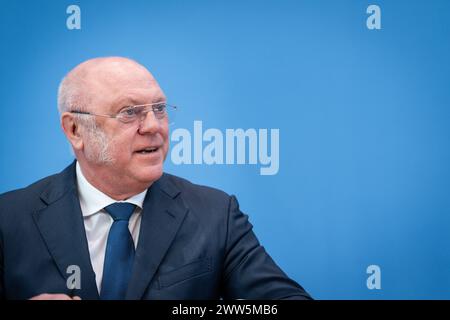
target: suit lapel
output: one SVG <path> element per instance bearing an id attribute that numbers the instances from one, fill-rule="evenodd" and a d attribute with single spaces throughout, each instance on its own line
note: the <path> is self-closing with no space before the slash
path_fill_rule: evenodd
<path id="1" fill-rule="evenodd" d="M 82 215 L 77 194 L 76 183 L 75 162 L 57 176 L 45 191 L 41 195 L 41 199 L 47 204 L 46 208 L 34 213 L 33 217 L 50 253 L 54 260 L 62 276 L 66 280 L 73 273 L 67 273 L 67 268 L 72 265 L 79 266 L 81 273 L 81 289 L 72 291 L 72 295 L 77 295 L 84 299 L 99 299 L 95 279 L 95 274 L 91 265 L 89 252 Z"/>
<path id="2" fill-rule="evenodd" d="M 99 299 L 94 272 L 91 264 L 88 246 L 76 185 L 75 162 L 56 176 L 52 182 L 40 196 L 47 207 L 34 213 L 33 218 L 62 277 L 67 280 L 70 275 L 67 271 L 68 267 L 72 265 L 78 266 L 81 271 L 81 289 L 75 289 L 72 293 L 79 296 L 83 299 Z M 179 195 L 180 191 L 163 176 L 150 187 L 144 200 L 139 238 L 132 275 L 125 299 L 141 299 L 175 237 L 188 211 Z"/>
<path id="3" fill-rule="evenodd" d="M 132 275 L 126 296 L 126 299 L 141 299 L 146 289 L 153 278 L 159 266 L 175 237 L 177 232 L 181 225 L 188 210 L 179 195 L 180 191 L 168 181 L 167 177 L 164 174 L 163 177 L 154 183 L 150 188 L 144 200 L 139 238 Z"/>

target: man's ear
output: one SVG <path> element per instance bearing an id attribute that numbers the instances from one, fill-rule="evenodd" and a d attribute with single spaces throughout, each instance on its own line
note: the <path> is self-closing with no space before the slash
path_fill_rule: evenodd
<path id="1" fill-rule="evenodd" d="M 81 150 L 83 147 L 83 140 L 81 135 L 81 131 L 80 124 L 75 120 L 75 116 L 71 113 L 67 112 L 64 112 L 61 116 L 61 125 L 64 132 L 67 138 L 71 144 L 75 151 L 76 150 Z"/>

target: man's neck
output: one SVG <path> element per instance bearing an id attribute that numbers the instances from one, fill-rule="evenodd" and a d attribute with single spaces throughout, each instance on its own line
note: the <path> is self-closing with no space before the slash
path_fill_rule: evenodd
<path id="1" fill-rule="evenodd" d="M 131 188 L 121 181 L 117 181 L 117 184 L 113 180 L 111 176 L 105 176 L 101 174 L 102 170 L 96 170 L 82 164 L 82 162 L 77 161 L 77 165 L 79 165 L 81 173 L 88 182 L 94 187 L 111 198 L 118 201 L 122 201 L 142 192 L 150 187 L 152 185 L 143 185 L 139 187 L 135 187 Z"/>

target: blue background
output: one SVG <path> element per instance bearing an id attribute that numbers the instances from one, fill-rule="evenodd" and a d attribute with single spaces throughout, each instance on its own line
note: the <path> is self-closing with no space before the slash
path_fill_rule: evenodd
<path id="1" fill-rule="evenodd" d="M 25 186 L 47 175 L 58 172 L 71 162 L 72 156 L 59 124 L 56 102 L 57 86 L 64 74 L 81 61 L 98 56 L 120 55 L 134 58 L 149 68 L 159 81 L 170 101 L 181 108 L 175 127 L 192 129 L 194 120 L 202 120 L 204 129 L 211 128 L 280 128 L 280 170 L 276 176 L 261 176 L 256 165 L 174 165 L 167 160 L 166 170 L 201 184 L 213 186 L 237 195 L 243 211 L 248 214 L 262 243 L 282 268 L 318 299 L 407 299 L 450 298 L 450 143 L 450 19 L 450 1 L 365 1 L 361 0 L 321 1 L 21 1 L 2 1 L 0 8 L 0 39 L 1 43 L 0 76 L 0 193 Z M 368 30 L 366 8 L 371 4 L 380 5 L 382 14 L 382 30 Z M 366 269 L 371 263 L 381 267 L 381 290 L 368 290 Z M 81 30 L 68 30 L 66 9 L 72 3 L 81 7 Z"/>

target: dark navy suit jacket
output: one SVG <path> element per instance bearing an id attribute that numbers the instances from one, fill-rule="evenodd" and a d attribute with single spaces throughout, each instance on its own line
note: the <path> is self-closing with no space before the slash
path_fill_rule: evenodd
<path id="1" fill-rule="evenodd" d="M 285 275 L 265 251 L 256 238 L 246 215 L 240 212 L 236 198 L 218 190 L 193 184 L 183 179 L 165 173 L 161 178 L 151 185 L 144 200 L 139 239 L 131 278 L 126 295 L 126 299 L 300 299 L 309 297 L 302 287 Z M 27 187 L 0 195 L 0 297 L 8 299 L 26 299 L 42 293 L 63 293 L 79 296 L 83 299 L 99 299 L 95 278 L 95 274 L 91 265 L 84 225 L 77 192 L 75 166 L 75 161 L 61 173 L 47 177 Z M 67 268 L 72 265 L 79 266 L 81 273 L 81 289 L 68 289 L 66 281 L 73 271 Z"/>

